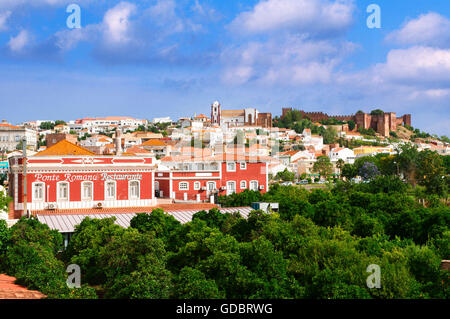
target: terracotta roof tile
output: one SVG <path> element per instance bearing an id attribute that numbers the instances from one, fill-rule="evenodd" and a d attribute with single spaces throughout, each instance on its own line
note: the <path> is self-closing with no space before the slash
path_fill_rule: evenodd
<path id="1" fill-rule="evenodd" d="M 148 140 L 141 145 L 145 146 L 166 146 L 168 145 L 159 139 L 150 139 Z"/>
<path id="2" fill-rule="evenodd" d="M 54 145 L 34 155 L 37 156 L 44 156 L 65 155 L 94 155 L 96 154 L 84 148 L 74 144 L 66 140 L 62 140 Z"/>
<path id="3" fill-rule="evenodd" d="M 0 299 L 39 299 L 46 298 L 46 296 L 38 291 L 28 290 L 27 288 L 20 286 L 15 283 L 16 278 L 8 276 L 4 274 L 0 274 Z"/>

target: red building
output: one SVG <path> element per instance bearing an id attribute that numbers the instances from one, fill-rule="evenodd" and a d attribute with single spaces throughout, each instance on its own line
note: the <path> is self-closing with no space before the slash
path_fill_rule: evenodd
<path id="1" fill-rule="evenodd" d="M 45 210 L 106 208 L 111 207 L 147 207 L 156 206 L 156 199 L 154 195 L 154 173 L 156 168 L 153 156 L 105 156 L 96 155 L 76 145 L 64 140 L 40 153 L 27 158 L 26 167 L 26 208 L 33 213 Z M 12 157 L 10 160 L 9 193 L 13 200 L 9 218 L 14 219 L 19 218 L 24 214 L 25 198 L 23 190 L 24 180 L 24 157 Z"/>
<path id="2" fill-rule="evenodd" d="M 161 160 L 162 164 L 160 168 L 156 173 L 155 182 L 155 189 L 159 191 L 160 197 L 172 198 L 176 200 L 199 201 L 211 200 L 211 196 L 216 195 L 229 195 L 233 193 L 240 193 L 246 189 L 258 191 L 265 193 L 268 188 L 268 163 L 270 158 L 269 157 L 236 155 L 222 154 L 217 156 L 198 158 L 192 158 L 188 156 L 166 157 Z"/>
<path id="3" fill-rule="evenodd" d="M 149 209 L 158 205 L 156 194 L 162 197 L 181 202 L 215 202 L 213 196 L 239 193 L 247 189 L 264 192 L 268 190 L 268 167 L 269 157 L 250 156 L 230 154 L 193 158 L 189 156 L 165 157 L 157 169 L 153 153 L 137 156 L 125 152 L 120 156 L 97 155 L 64 139 L 48 149 L 26 158 L 26 164 L 20 155 L 9 159 L 9 194 L 13 199 L 9 219 L 18 219 L 26 213 L 36 214 L 54 212 L 96 211 L 101 214 L 102 210 Z"/>

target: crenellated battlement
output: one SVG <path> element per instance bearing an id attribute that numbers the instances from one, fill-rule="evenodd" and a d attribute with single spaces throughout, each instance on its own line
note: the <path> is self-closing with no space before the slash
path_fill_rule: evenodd
<path id="1" fill-rule="evenodd" d="M 391 131 L 396 131 L 398 125 L 407 125 L 411 126 L 411 114 L 406 114 L 400 117 L 397 117 L 395 112 L 384 112 L 384 114 L 377 115 L 373 115 L 366 113 L 360 113 L 349 115 L 328 115 L 327 113 L 314 111 L 315 112 L 306 112 L 303 110 L 296 110 L 301 113 L 303 117 L 308 119 L 313 122 L 324 121 L 333 118 L 339 121 L 349 121 L 351 120 L 355 122 L 357 128 L 362 128 L 367 129 L 372 128 L 378 133 L 384 136 L 389 136 Z M 294 109 L 289 107 L 290 108 L 282 108 L 282 118 L 290 111 Z"/>

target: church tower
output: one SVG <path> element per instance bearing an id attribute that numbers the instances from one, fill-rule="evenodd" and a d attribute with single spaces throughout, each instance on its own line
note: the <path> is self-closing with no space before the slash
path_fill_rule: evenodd
<path id="1" fill-rule="evenodd" d="M 221 108 L 220 102 L 216 101 L 211 105 L 211 123 L 212 125 L 216 124 L 220 126 Z"/>

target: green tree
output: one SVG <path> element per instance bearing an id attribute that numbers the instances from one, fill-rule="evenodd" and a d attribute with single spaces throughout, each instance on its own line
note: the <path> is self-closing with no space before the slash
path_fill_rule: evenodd
<path id="1" fill-rule="evenodd" d="M 155 299 L 168 298 L 172 288 L 172 274 L 165 268 L 166 258 L 166 253 L 163 242 L 159 239 L 155 239 L 151 233 L 140 233 L 135 229 L 131 228 L 126 231 L 112 237 L 111 241 L 101 249 L 100 258 L 101 269 L 105 270 L 106 278 L 106 297 L 110 298 Z"/>
<path id="2" fill-rule="evenodd" d="M 55 126 L 55 124 L 51 122 L 42 122 L 40 125 L 40 129 L 43 130 L 53 130 Z"/>
<path id="3" fill-rule="evenodd" d="M 408 182 L 415 186 L 416 182 L 416 176 L 417 162 L 419 153 L 416 145 L 404 144 L 397 150 L 395 157 L 395 161 L 398 166 L 399 171 L 403 174 Z"/>
<path id="4" fill-rule="evenodd" d="M 441 157 L 435 152 L 426 150 L 419 153 L 417 157 L 417 163 L 416 178 L 419 184 L 426 187 L 427 192 L 430 194 L 436 194 L 440 196 L 446 196 L 447 192 L 447 187 L 445 179 L 445 171 L 444 164 Z"/>
<path id="5" fill-rule="evenodd" d="M 313 170 L 314 172 L 318 172 L 321 176 L 326 176 L 331 174 L 333 165 L 330 160 L 328 156 L 319 156 L 313 166 Z"/>
<path id="6" fill-rule="evenodd" d="M 288 171 L 287 168 L 284 171 L 280 172 L 278 172 L 276 176 L 283 181 L 294 181 L 295 177 L 295 173 L 293 172 Z"/>
<path id="7" fill-rule="evenodd" d="M 336 142 L 337 134 L 336 129 L 330 126 L 326 128 L 326 129 L 321 135 L 323 136 L 323 140 L 324 144 L 332 144 Z"/>
<path id="8" fill-rule="evenodd" d="M 224 292 L 220 292 L 215 281 L 210 279 L 206 279 L 205 274 L 199 270 L 188 267 L 184 267 L 180 272 L 176 280 L 174 290 L 174 298 L 181 299 L 220 299 L 225 297 L 223 293 Z"/>
<path id="9" fill-rule="evenodd" d="M 350 120 L 346 123 L 348 123 L 349 130 L 352 131 L 355 129 L 356 125 L 356 123 L 352 120 Z"/>
<path id="10" fill-rule="evenodd" d="M 111 241 L 114 236 L 118 236 L 126 230 L 114 223 L 116 217 L 101 219 L 93 219 L 86 217 L 79 225 L 75 227 L 75 232 L 72 237 L 65 252 L 65 259 L 72 264 L 78 264 L 82 271 L 82 282 L 86 282 L 93 285 L 103 284 L 106 280 L 105 270 L 102 267 L 102 260 L 100 256 L 101 249 Z"/>
<path id="11" fill-rule="evenodd" d="M 177 245 L 179 245 L 183 235 L 182 231 L 182 227 L 179 221 L 176 220 L 173 216 L 165 213 L 162 209 L 158 208 L 153 210 L 150 214 L 142 213 L 137 214 L 130 222 L 130 226 L 137 229 L 140 232 L 144 233 L 149 232 L 153 232 L 156 237 L 163 240 L 166 245 L 167 249 L 172 251 L 176 249 Z"/>

